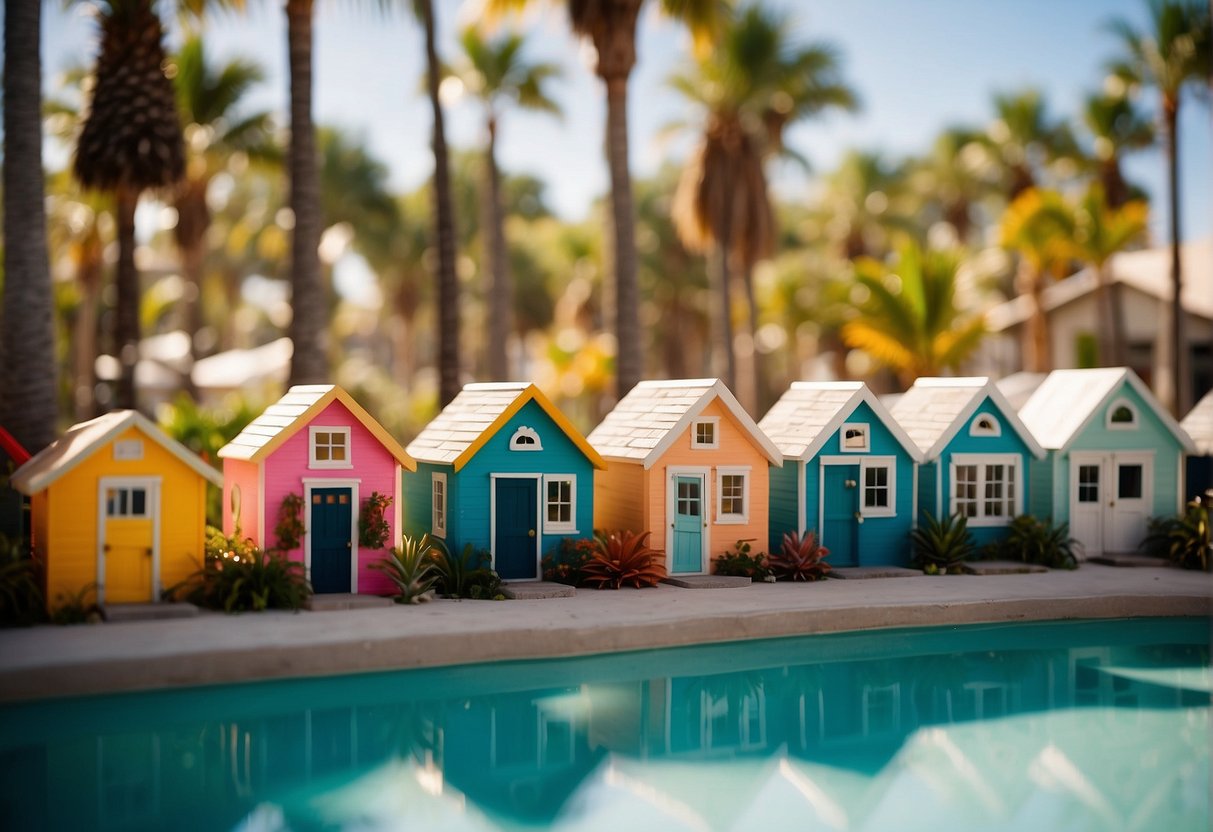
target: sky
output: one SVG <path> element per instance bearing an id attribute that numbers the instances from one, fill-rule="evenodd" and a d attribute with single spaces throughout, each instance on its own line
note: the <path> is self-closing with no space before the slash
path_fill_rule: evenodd
<path id="1" fill-rule="evenodd" d="M 991 117 L 993 93 L 1035 87 L 1043 91 L 1055 116 L 1076 113 L 1085 95 L 1101 86 L 1105 63 L 1116 54 L 1117 42 L 1103 27 L 1114 16 L 1145 25 L 1145 0 L 767 0 L 790 15 L 799 40 L 832 42 L 842 54 L 844 77 L 861 95 L 861 112 L 826 116 L 794 126 L 787 140 L 819 173 L 831 170 L 849 147 L 885 153 L 890 159 L 926 151 L 939 130 L 952 125 L 985 125 Z M 424 51 L 419 25 L 404 11 L 383 11 L 384 4 L 317 0 L 314 113 L 317 124 L 336 124 L 360 136 L 390 169 L 390 188 L 409 191 L 424 183 L 431 170 L 429 105 L 423 90 Z M 498 160 L 505 171 L 534 174 L 546 182 L 548 203 L 565 219 L 582 219 L 607 188 L 608 178 L 602 153 L 605 112 L 604 90 L 592 71 L 592 54 L 570 35 L 561 3 L 539 3 L 527 17 L 514 22 L 528 30 L 528 56 L 562 65 L 564 77 L 553 87 L 563 118 L 513 111 L 502 118 Z M 692 144 L 689 132 L 673 141 L 661 138 L 670 124 L 694 115 L 665 82 L 687 58 L 689 40 L 680 26 L 658 15 L 656 2 L 649 2 L 639 26 L 638 63 L 631 80 L 629 118 L 633 176 L 652 175 L 666 158 L 683 158 Z M 264 65 L 269 80 L 250 99 L 250 105 L 285 115 L 287 96 L 286 31 L 282 3 L 250 2 L 248 14 L 218 13 L 208 22 L 208 47 L 216 57 L 253 57 Z M 1213 235 L 1213 128 L 1208 101 L 1188 96 L 1181 111 L 1181 194 L 1184 239 Z M 47 92 L 55 88 L 57 73 L 90 60 L 95 52 L 96 25 L 79 6 L 65 10 L 58 4 L 44 4 L 43 57 Z M 1161 242 L 1166 234 L 1165 164 L 1155 149 L 1130 156 L 1126 174 L 1153 195 L 1152 237 Z M 456 32 L 480 17 L 479 0 L 437 0 L 441 54 L 449 61 L 457 57 Z M 483 147 L 483 114 L 465 98 L 448 107 L 448 140 L 455 148 Z M 776 183 L 784 197 L 807 196 L 813 182 L 781 172 Z M 48 153 L 48 163 L 63 163 L 63 154 Z M 181 33 L 170 24 L 170 40 L 177 43 Z"/>

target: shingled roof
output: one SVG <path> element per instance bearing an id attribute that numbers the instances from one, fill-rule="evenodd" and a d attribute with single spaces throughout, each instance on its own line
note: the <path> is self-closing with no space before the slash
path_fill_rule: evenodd
<path id="1" fill-rule="evenodd" d="M 415 470 L 416 463 L 384 428 L 343 389 L 335 385 L 298 385 L 290 388 L 286 394 L 245 427 L 243 431 L 219 451 L 219 457 L 259 463 L 334 401 L 340 402 L 383 446 L 406 470 Z"/>
<path id="2" fill-rule="evenodd" d="M 988 396 L 1000 410 L 1003 418 L 1028 447 L 1031 453 L 1039 458 L 1044 456 L 1044 451 L 1016 414 L 997 387 L 987 377 L 918 378 L 913 386 L 900 397 L 890 410 L 891 414 L 929 461 L 937 456 Z"/>
<path id="3" fill-rule="evenodd" d="M 642 463 L 646 469 L 651 467 L 683 430 L 714 400 L 718 398 L 744 432 L 750 435 L 756 447 L 775 465 L 782 465 L 783 456 L 775 445 L 757 425 L 724 384 L 719 379 L 693 379 L 689 380 L 643 381 L 636 385 L 589 435 L 589 443 L 607 459 Z"/>
<path id="4" fill-rule="evenodd" d="M 893 420 L 888 411 L 862 382 L 842 381 L 838 382 L 794 382 L 758 424 L 787 459 L 807 460 L 813 457 L 862 402 L 867 403 L 914 460 L 921 461 L 922 453 L 902 428 Z"/>
<path id="5" fill-rule="evenodd" d="M 1055 370 L 1048 376 L 1020 411 L 1020 418 L 1043 447 L 1052 450 L 1064 450 L 1090 422 L 1098 411 L 1121 389 L 1123 383 L 1129 384 L 1184 447 L 1192 451 L 1191 440 L 1183 429 L 1157 401 L 1137 375 L 1130 368 L 1109 368 Z"/>
<path id="6" fill-rule="evenodd" d="M 605 462 L 563 413 L 533 384 L 522 382 L 468 384 L 423 430 L 409 445 L 407 450 L 416 459 L 424 462 L 453 465 L 455 471 L 459 471 L 493 435 L 528 402 L 533 401 L 549 416 L 598 469 L 605 469 Z"/>
<path id="7" fill-rule="evenodd" d="M 1213 390 L 1206 394 L 1180 423 L 1181 427 L 1185 430 L 1192 440 L 1199 454 L 1207 456 L 1213 455 Z"/>

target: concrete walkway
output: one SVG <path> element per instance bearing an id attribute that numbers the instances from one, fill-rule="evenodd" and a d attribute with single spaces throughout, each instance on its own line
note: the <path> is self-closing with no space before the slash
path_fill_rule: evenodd
<path id="1" fill-rule="evenodd" d="M 317 613 L 203 614 L 196 618 L 0 632 L 0 702 L 95 693 L 528 658 L 556 657 L 711 642 L 866 629 L 1030 620 L 1210 615 L 1213 580 L 1211 575 L 1164 568 L 1123 569 L 1086 563 L 1079 571 L 987 576 L 944 576 L 897 580 L 833 580 L 807 584 L 755 584 L 722 592 L 688 590 L 666 585 L 654 589 L 609 591 L 580 590 L 572 597 L 506 601 L 435 601 L 427 604 Z"/>

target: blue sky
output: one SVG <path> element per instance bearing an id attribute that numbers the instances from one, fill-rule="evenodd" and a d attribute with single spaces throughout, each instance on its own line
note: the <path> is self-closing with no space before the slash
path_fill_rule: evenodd
<path id="1" fill-rule="evenodd" d="M 831 40 L 843 54 L 846 79 L 859 91 L 864 107 L 857 115 L 835 115 L 794 127 L 788 141 L 820 171 L 830 170 L 849 146 L 882 151 L 893 157 L 925 151 L 940 128 L 955 124 L 984 124 L 990 118 L 992 93 L 1032 86 L 1044 91 L 1055 114 L 1074 114 L 1085 94 L 1100 87 L 1103 66 L 1118 46 L 1101 25 L 1116 15 L 1144 24 L 1144 0 L 771 0 L 790 13 L 803 40 Z M 428 146 L 431 116 L 422 89 L 423 52 L 419 26 L 404 12 L 381 12 L 379 4 L 317 1 L 314 110 L 317 122 L 341 125 L 364 137 L 376 155 L 389 165 L 393 189 L 412 189 L 424 181 L 433 165 Z M 548 183 L 548 200 L 564 217 L 582 218 L 608 185 L 602 150 L 605 99 L 585 51 L 569 34 L 560 4 L 541 5 L 522 23 L 530 32 L 530 56 L 562 64 L 565 76 L 553 89 L 565 112 L 563 119 L 511 112 L 503 122 L 499 158 L 505 170 L 534 173 Z M 664 81 L 686 56 L 687 38 L 678 26 L 658 16 L 652 1 L 640 24 L 639 59 L 631 85 L 630 125 L 633 173 L 640 176 L 654 172 L 664 158 L 683 156 L 690 141 L 658 142 L 661 128 L 689 114 Z M 266 67 L 269 79 L 251 103 L 284 114 L 287 94 L 285 17 L 279 3 L 252 3 L 246 16 L 226 14 L 212 18 L 208 40 L 215 55 L 255 57 Z M 1181 118 L 1183 237 L 1190 239 L 1213 234 L 1213 127 L 1208 104 L 1188 96 Z M 45 4 L 43 57 L 49 90 L 54 74 L 74 64 L 90 62 L 94 52 L 95 24 L 80 10 Z M 1160 152 L 1149 150 L 1128 159 L 1127 174 L 1154 194 L 1153 234 L 1160 241 L 1165 233 L 1164 163 Z M 441 47 L 448 61 L 456 56 L 455 31 L 478 16 L 478 1 L 438 0 Z M 454 146 L 472 148 L 482 144 L 481 115 L 466 101 L 450 108 L 447 138 Z M 782 192 L 793 197 L 811 183 L 793 180 Z"/>

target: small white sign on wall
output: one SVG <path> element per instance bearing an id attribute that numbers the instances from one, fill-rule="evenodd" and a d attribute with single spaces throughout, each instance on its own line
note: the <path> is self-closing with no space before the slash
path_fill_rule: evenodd
<path id="1" fill-rule="evenodd" d="M 123 440 L 115 442 L 113 448 L 113 458 L 118 461 L 138 461 L 143 459 L 143 444 L 142 440 L 135 439 L 131 440 Z"/>

